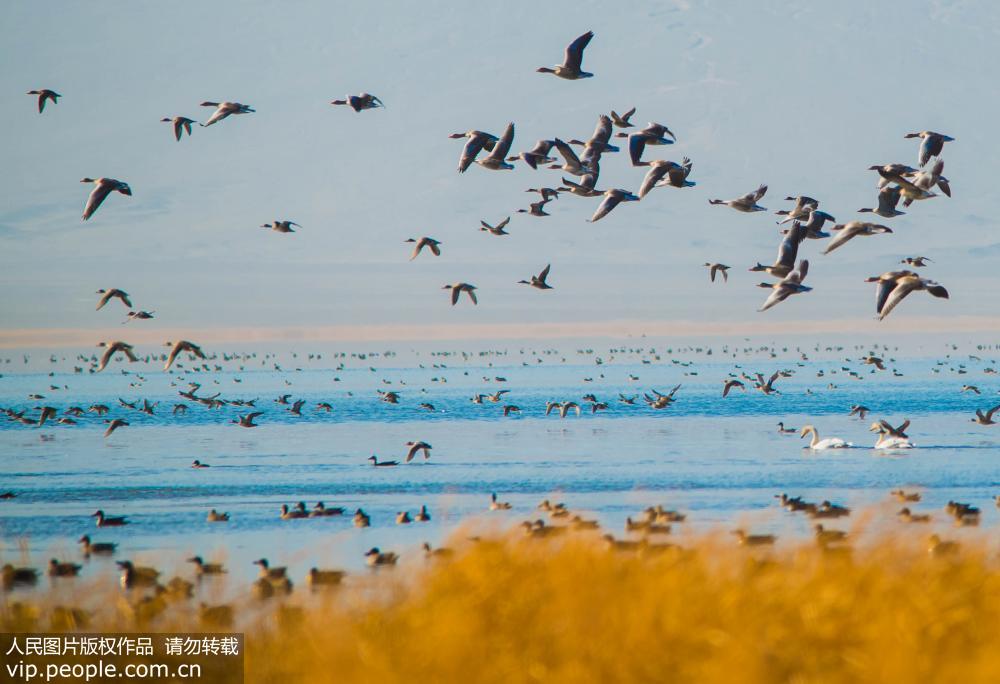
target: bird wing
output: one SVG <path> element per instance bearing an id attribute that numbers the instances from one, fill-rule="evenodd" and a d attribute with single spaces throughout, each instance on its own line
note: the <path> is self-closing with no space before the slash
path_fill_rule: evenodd
<path id="1" fill-rule="evenodd" d="M 560 154 L 564 157 L 567 166 L 580 167 L 582 166 L 579 158 L 569 145 L 560 139 L 556 137 L 554 144 Z"/>
<path id="2" fill-rule="evenodd" d="M 882 320 L 910 293 L 916 288 L 919 282 L 918 278 L 911 276 L 907 276 L 899 279 L 889 295 L 887 300 L 884 304 L 879 313 L 878 319 Z"/>
<path id="3" fill-rule="evenodd" d="M 477 305 L 478 304 L 478 300 L 474 290 L 472 289 L 466 289 L 466 291 L 473 303 L 473 304 Z"/>
<path id="4" fill-rule="evenodd" d="M 806 233 L 805 227 L 799 222 L 795 221 L 780 244 L 775 264 L 783 266 L 789 269 L 794 268 L 794 265 L 799 245 L 804 238 Z"/>
<path id="5" fill-rule="evenodd" d="M 500 230 L 504 228 L 508 224 L 510 220 L 510 216 L 508 216 L 495 227 L 496 230 Z"/>
<path id="6" fill-rule="evenodd" d="M 472 135 L 463 148 L 458 168 L 459 172 L 465 172 L 474 161 L 479 153 L 484 147 L 485 140 L 482 136 L 476 135 Z"/>
<path id="7" fill-rule="evenodd" d="M 615 207 L 622 201 L 617 195 L 607 194 L 590 220 L 590 222 L 596 222 L 608 214 Z"/>
<path id="8" fill-rule="evenodd" d="M 989 420 L 987 421 L 992 420 L 993 415 L 998 411 L 1000 411 L 1000 405 L 998 405 L 989 410 L 986 414 L 986 419 Z"/>
<path id="9" fill-rule="evenodd" d="M 641 166 L 641 160 L 648 138 L 646 134 L 642 132 L 629 134 L 628 142 L 630 158 L 633 166 Z"/>
<path id="10" fill-rule="evenodd" d="M 779 284 L 776 284 L 762 306 L 758 311 L 765 311 L 779 303 L 789 296 L 789 291 Z"/>
<path id="11" fill-rule="evenodd" d="M 833 251 L 847 242 L 860 233 L 862 229 L 861 225 L 853 222 L 844 226 L 839 229 L 835 225 L 833 229 L 837 231 L 825 248 L 822 253 L 827 254 Z"/>
<path id="12" fill-rule="evenodd" d="M 170 353 L 166 362 L 164 366 L 164 371 L 169 369 L 180 352 L 180 344 L 175 344 Z"/>
<path id="13" fill-rule="evenodd" d="M 564 62 L 563 66 L 573 70 L 580 70 L 582 66 L 583 51 L 589 43 L 594 35 L 592 31 L 588 32 L 580 36 L 567 46 L 564 57 Z"/>
<path id="14" fill-rule="evenodd" d="M 83 220 L 88 220 L 96 211 L 110 193 L 113 187 L 110 184 L 99 182 L 92 191 L 89 196 L 83 215 Z"/>
<path id="15" fill-rule="evenodd" d="M 668 167 L 664 165 L 653 165 L 649 170 L 644 178 L 639 191 L 639 197 L 642 198 L 668 173 Z"/>
<path id="16" fill-rule="evenodd" d="M 405 463 L 409 463 L 414 457 L 417 452 L 420 448 L 419 442 L 410 447 L 408 451 L 405 459 Z"/>
<path id="17" fill-rule="evenodd" d="M 759 188 L 752 193 L 749 194 L 753 197 L 754 204 L 762 198 L 765 194 L 768 188 L 767 184 L 762 184 Z"/>
<path id="18" fill-rule="evenodd" d="M 607 144 L 611 138 L 612 132 L 612 123 L 609 116 L 601 114 L 598 123 L 589 142 L 592 143 L 599 142 L 597 143 Z"/>
<path id="19" fill-rule="evenodd" d="M 550 269 L 550 263 L 538 274 L 538 279 L 544 283 L 549 273 Z"/>
<path id="20" fill-rule="evenodd" d="M 507 126 L 500 140 L 497 142 L 489 156 L 489 158 L 499 161 L 504 161 L 511 148 L 514 136 L 514 123 L 510 122 Z"/>

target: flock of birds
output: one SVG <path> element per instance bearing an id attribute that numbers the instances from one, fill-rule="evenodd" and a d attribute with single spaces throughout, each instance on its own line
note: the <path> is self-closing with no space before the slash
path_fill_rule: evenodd
<path id="1" fill-rule="evenodd" d="M 689 179 L 694 163 L 686 156 L 679 162 L 662 159 L 642 159 L 648 149 L 675 144 L 678 138 L 666 125 L 652 122 L 640 129 L 630 121 L 636 112 L 634 107 L 623 113 L 600 114 L 594 133 L 586 140 L 556 137 L 538 140 L 531 149 L 514 154 L 515 123 L 510 122 L 500 136 L 477 129 L 452 134 L 450 138 L 465 140 L 457 170 L 464 173 L 474 165 L 489 171 L 510 171 L 520 164 L 534 170 L 545 168 L 562 171 L 560 186 L 528 188 L 541 199 L 518 212 L 537 217 L 549 216 L 544 207 L 565 193 L 585 198 L 602 198 L 589 220 L 594 223 L 606 217 L 622 203 L 642 200 L 656 187 L 691 188 L 697 184 Z M 784 218 L 778 224 L 787 224 L 773 265 L 758 263 L 748 270 L 765 273 L 777 280 L 758 284 L 770 291 L 759 311 L 766 311 L 794 295 L 812 291 L 804 282 L 809 272 L 809 260 L 797 258 L 803 241 L 830 238 L 822 252 L 827 255 L 856 238 L 893 233 L 887 225 L 858 220 L 838 224 L 832 215 L 819 209 L 819 201 L 806 195 L 786 196 L 795 206 L 775 212 Z M 879 176 L 877 206 L 858 210 L 888 219 L 904 214 L 896 206 L 937 197 L 936 189 L 951 197 L 951 183 L 943 174 L 944 162 L 940 154 L 953 137 L 928 130 L 906 134 L 905 138 L 919 138 L 918 167 L 895 163 L 869 166 Z M 911 269 L 894 270 L 865 279 L 876 284 L 876 315 L 881 321 L 909 295 L 920 290 L 939 298 L 949 298 L 945 287 Z M 632 167 L 648 169 L 636 192 L 622 188 L 598 189 L 602 157 L 622 150 L 615 140 L 622 140 Z M 562 64 L 536 70 L 571 81 L 595 76 L 583 70 L 584 51 L 595 35 L 590 30 L 567 45 Z M 113 192 L 131 196 L 130 184 L 114 178 L 87 178 L 80 181 L 93 184 L 82 218 L 89 220 Z M 767 211 L 760 203 L 769 188 L 764 183 L 755 190 L 730 200 L 710 199 L 708 204 L 726 206 L 746 214 Z M 206 101 L 200 106 L 215 108 L 203 127 L 212 126 L 232 116 L 254 113 L 255 109 L 243 103 Z M 330 102 L 359 112 L 386 107 L 378 97 L 366 92 Z M 441 241 L 429 235 L 406 240 L 414 245 L 410 260 L 416 259 L 425 249 L 436 258 L 442 254 Z M 478 304 L 477 286 L 464 280 L 445 285 L 454 306 L 464 293 L 473 304 Z M 196 120 L 184 116 L 162 118 L 171 125 L 177 142 L 191 132 Z M 547 281 L 551 263 L 538 274 L 517 282 L 541 290 L 554 289 Z M 39 114 L 48 102 L 57 103 L 61 95 L 50 89 L 37 89 L 27 93 L 37 97 Z M 299 224 L 283 218 L 261 225 L 279 233 L 294 233 Z M 481 231 L 504 237 L 510 216 L 495 225 L 481 220 Z M 718 262 L 706 262 L 713 283 L 719 272 L 727 282 L 729 266 Z M 930 259 L 918 255 L 902 261 L 913 268 L 923 268 Z M 830 233 L 822 229 L 830 221 Z"/>
<path id="2" fill-rule="evenodd" d="M 515 124 L 510 122 L 499 136 L 475 128 L 449 136 L 465 140 L 457 167 L 462 174 L 475 166 L 488 171 L 511 171 L 519 166 L 560 171 L 561 185 L 528 188 L 540 198 L 518 212 L 534 217 L 548 217 L 545 207 L 565 194 L 601 200 L 588 221 L 599 222 L 624 203 L 642 201 L 657 188 L 692 189 L 692 160 L 643 159 L 648 150 L 674 145 L 678 139 L 667 126 L 653 122 L 640 129 L 630 121 L 637 111 L 600 114 L 593 134 L 586 140 L 556 137 L 537 141 L 530 150 L 514 153 Z M 811 264 L 799 254 L 806 241 L 829 239 L 821 253 L 830 254 L 853 239 L 893 233 L 889 226 L 860 220 L 839 223 L 810 196 L 786 196 L 794 205 L 776 212 L 785 227 L 776 258 L 770 266 L 759 262 L 748 270 L 775 278 L 758 286 L 770 291 L 759 311 L 765 311 L 793 296 L 813 290 L 804 283 Z M 887 220 L 905 213 L 896 208 L 952 192 L 940 153 L 953 138 L 930 130 L 905 135 L 920 140 L 916 167 L 898 163 L 870 166 L 879 175 L 877 206 L 858 210 Z M 883 320 L 911 293 L 923 291 L 936 298 L 949 298 L 946 288 L 913 270 L 896 269 L 865 279 L 876 286 L 876 315 Z M 670 544 L 649 544 L 649 535 L 668 534 L 673 524 L 685 521 L 685 514 L 655 506 L 626 521 L 626 532 L 642 534 L 639 542 L 604 536 L 610 549 L 638 551 L 672 548 Z M 179 577 L 161 585 L 159 570 L 118 560 L 123 587 L 154 589 L 148 603 L 192 595 L 193 583 Z M 545 538 L 572 530 L 599 529 L 598 523 L 573 513 L 564 505 L 544 501 L 539 507 L 555 521 L 550 525 L 540 519 L 523 523 L 525 534 Z M 212 356 L 187 339 L 166 343 L 170 352 L 143 360 L 163 360 L 163 371 L 209 372 Z M 630 166 L 646 170 L 636 192 L 622 188 L 598 189 L 603 155 L 619 153 L 625 148 Z M 39 428 L 51 420 L 70 426 L 85 414 L 108 415 L 110 406 L 69 407 L 60 418 L 57 407 L 37 406 L 38 416 L 27 415 L 27 409 L 2 409 L 10 420 Z M 722 398 L 750 386 L 766 395 L 780 394 L 776 382 L 793 374 L 793 370 L 749 374 L 741 370 L 723 379 Z M 587 32 L 570 43 L 561 64 L 536 70 L 568 81 L 594 77 L 582 68 L 584 51 L 595 34 Z M 128 182 L 106 177 L 81 180 L 93 185 L 81 218 L 89 221 L 113 193 L 132 196 Z M 254 590 L 263 597 L 290 593 L 293 585 L 285 567 L 272 567 L 263 557 Z M 105 371 L 120 354 L 131 363 L 141 361 L 132 344 L 119 340 L 101 341 L 102 356 L 80 357 L 93 373 Z M 780 494 L 781 507 L 818 519 L 837 518 L 851 514 L 848 508 L 826 501 L 817 504 Z M 915 447 L 907 434 L 909 419 L 897 426 L 878 419 L 868 429 L 877 434 L 876 449 L 902 449 Z M 546 401 L 545 415 L 581 415 L 581 405 L 595 414 L 611 406 L 591 392 L 581 398 Z M 708 199 L 708 203 L 746 213 L 765 212 L 766 183 L 734 199 Z M 256 408 L 256 401 L 199 394 L 202 385 L 193 381 L 179 396 L 211 410 L 227 406 Z M 813 424 L 797 429 L 778 424 L 779 433 L 810 438 L 809 450 L 845 449 L 853 444 L 838 437 L 821 438 Z M 281 506 L 281 520 L 344 516 L 346 510 L 318 503 L 310 510 L 302 503 Z M 99 289 L 98 311 L 116 298 L 128 309 L 126 321 L 153 319 L 155 312 L 134 308 L 129 294 L 120 288 Z M 256 110 L 238 102 L 204 101 L 200 106 L 215 108 L 203 128 Z M 1 569 L 4 588 L 36 584 L 38 571 L 6 565 Z M 385 107 L 380 98 L 364 92 L 331 102 L 361 112 Z M 410 261 L 427 254 L 440 258 L 442 241 L 430 236 L 410 238 Z M 506 401 L 507 389 L 472 396 L 472 403 L 501 405 L 505 418 L 522 412 L 520 407 Z M 676 403 L 680 384 L 665 393 L 652 389 L 641 394 L 650 409 L 663 410 Z M 969 504 L 949 502 L 947 511 L 960 526 L 978 524 L 979 509 Z M 344 571 L 311 568 L 305 578 L 313 586 L 340 585 Z M 79 539 L 85 557 L 116 555 L 118 544 L 92 541 L 86 534 Z M 444 286 L 455 306 L 463 296 L 478 305 L 477 286 L 461 280 Z M 816 539 L 825 546 L 845 543 L 849 533 L 814 524 Z M 178 116 L 164 118 L 178 141 L 192 134 L 194 119 Z M 399 555 L 372 547 L 364 556 L 372 567 L 395 565 Z M 539 290 L 550 290 L 550 265 L 517 282 Z M 73 577 L 81 570 L 80 564 L 52 559 L 47 572 L 54 577 Z M 433 446 L 423 440 L 407 441 L 404 464 L 420 455 L 429 460 Z M 190 556 L 197 577 L 225 574 L 223 565 Z M 773 545 L 774 535 L 754 535 L 740 529 L 733 532 L 743 546 Z M 158 402 L 119 399 L 121 407 L 153 416 Z M 125 526 L 129 519 L 96 511 L 93 515 L 99 528 Z M 729 265 L 706 261 L 710 282 L 728 282 Z M 56 105 L 61 95 L 49 89 L 32 90 L 41 114 L 48 103 Z M 494 224 L 482 220 L 480 230 L 498 238 L 508 234 L 509 216 Z M 406 511 L 397 512 L 396 524 L 430 521 L 431 516 L 425 505 L 413 517 Z M 287 219 L 276 219 L 261 226 L 280 233 L 294 233 L 299 224 Z M 306 402 L 284 394 L 274 401 L 300 417 Z M 231 420 L 240 427 L 253 429 L 264 412 L 253 410 Z M 978 409 L 973 423 L 992 426 L 1000 405 L 986 410 Z M 928 549 L 936 555 L 951 552 L 956 544 L 933 536 Z M 928 522 L 930 517 L 903 507 L 898 516 L 906 522 Z M 884 360 L 871 353 L 861 361 L 874 372 L 886 370 Z M 107 418 L 106 437 L 130 423 L 123 417 Z M 402 465 L 374 454 L 368 459 L 376 469 Z M 891 495 L 905 503 L 919 502 L 920 494 L 898 490 Z M 370 526 L 370 516 L 358 507 L 352 519 L 356 527 Z M 928 257 L 916 256 L 902 260 L 911 269 L 926 268 Z M 399 404 L 401 392 L 378 390 L 381 401 Z M 230 514 L 211 509 L 207 522 L 228 523 Z M 450 556 L 451 550 L 423 545 L 428 557 Z M 617 404 L 634 407 L 640 398 L 619 393 Z M 489 510 L 511 509 L 493 493 Z M 850 413 L 864 420 L 870 409 L 854 404 Z M 171 413 L 185 414 L 188 403 L 176 403 Z M 317 402 L 315 411 L 332 411 L 332 403 Z M 206 469 L 211 465 L 195 459 L 191 468 Z M 224 606 L 215 606 L 213 616 L 225 615 Z M 422 401 L 420 408 L 434 412 L 434 405 Z M 195 365 L 185 369 L 182 354 Z M 5 492 L 0 498 L 13 499 L 17 493 Z M 859 379 L 857 371 L 842 369 Z M 962 390 L 980 392 L 972 385 Z"/>

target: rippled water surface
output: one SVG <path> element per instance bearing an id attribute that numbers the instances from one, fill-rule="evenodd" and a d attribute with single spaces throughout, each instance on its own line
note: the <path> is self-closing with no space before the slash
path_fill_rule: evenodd
<path id="1" fill-rule="evenodd" d="M 165 374 L 143 364 L 114 365 L 103 373 L 6 373 L 0 380 L 0 405 L 36 415 L 35 406 L 71 407 L 104 404 L 131 424 L 104 438 L 105 420 L 89 412 L 75 425 L 27 426 L 11 421 L 0 422 L 0 490 L 17 492 L 17 498 L 0 502 L 2 557 L 41 564 L 51 557 L 80 558 L 75 539 L 87 532 L 97 541 L 118 541 L 122 557 L 169 556 L 179 571 L 187 554 L 226 558 L 235 577 L 253 575 L 252 559 L 263 555 L 283 564 L 357 567 L 369 546 L 415 552 L 424 540 L 437 545 L 459 522 L 473 515 L 505 526 L 526 518 L 542 498 L 559 499 L 621 533 L 625 517 L 657 502 L 687 512 L 691 529 L 742 523 L 758 528 L 807 530 L 807 523 L 779 510 L 772 496 L 781 491 L 858 506 L 884 504 L 889 489 L 904 485 L 925 489 L 920 508 L 939 512 L 948 499 L 974 502 L 984 508 L 983 527 L 999 519 L 991 500 L 1000 490 L 1000 428 L 971 423 L 974 410 L 1000 404 L 996 376 L 984 374 L 989 362 L 912 359 L 890 364 L 900 375 L 837 359 L 825 361 L 756 360 L 742 364 L 749 371 L 793 370 L 794 376 L 777 380 L 780 395 L 736 391 L 723 401 L 720 381 L 737 366 L 709 361 L 599 364 L 570 356 L 564 364 L 556 356 L 542 363 L 484 366 L 452 362 L 448 368 L 357 367 L 336 369 L 258 370 Z M 279 505 L 318 501 L 352 511 L 360 506 L 372 516 L 372 528 L 360 531 L 345 517 L 285 521 L 278 518 Z M 870 449 L 876 439 L 866 428 L 878 416 L 895 424 L 911 418 L 910 436 L 918 449 L 884 453 Z M 823 436 L 839 436 L 856 444 L 854 449 L 817 453 L 802 448 L 808 441 L 777 432 L 777 420 L 797 428 L 811 421 Z M 203 384 L 197 396 L 219 395 L 222 400 L 257 398 L 255 410 L 227 405 L 212 409 L 177 396 L 192 379 Z M 409 439 L 432 443 L 432 458 L 392 468 L 373 468 L 366 457 L 403 460 Z M 664 411 L 647 408 L 640 395 L 653 388 L 665 392 L 680 383 L 676 402 Z M 130 518 L 126 527 L 96 529 L 90 514 L 97 508 Z M 544 415 L 548 400 L 575 400 L 584 407 L 582 416 Z M 426 503 L 433 521 L 397 527 L 396 511 L 415 511 Z M 153 417 L 119 405 L 117 398 L 158 402 Z M 257 429 L 244 429 L 230 421 L 249 410 L 262 411 Z M 307 401 L 299 418 L 274 400 L 282 394 Z M 486 511 L 491 491 L 515 505 L 511 512 Z M 204 518 L 210 507 L 231 513 L 231 523 L 210 525 Z M 472 403 L 470 396 L 509 389 L 499 402 Z M 582 397 L 590 392 L 609 409 L 593 415 Z M 847 415 L 856 402 L 874 410 L 865 422 Z M 376 390 L 400 392 L 399 404 L 382 402 Z M 517 404 L 522 412 L 504 418 L 502 405 Z M 978 384 L 981 396 L 959 390 L 966 383 Z M 619 402 L 619 394 L 639 397 L 634 406 Z M 209 463 L 209 469 L 190 469 L 193 458 Z M 186 414 L 172 414 L 174 403 L 188 404 Z M 319 400 L 333 404 L 331 413 L 316 409 Z"/>

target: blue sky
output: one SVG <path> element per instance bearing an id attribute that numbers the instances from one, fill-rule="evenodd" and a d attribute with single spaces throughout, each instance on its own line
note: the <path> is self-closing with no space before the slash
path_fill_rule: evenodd
<path id="1" fill-rule="evenodd" d="M 896 267 L 901 257 L 920 253 L 935 260 L 928 272 L 951 290 L 950 302 L 915 294 L 892 317 L 922 319 L 997 314 L 995 267 L 1000 251 L 991 165 L 1000 155 L 996 138 L 995 55 L 1000 9 L 989 3 L 661 2 L 616 6 L 595 2 L 506 3 L 154 2 L 41 3 L 12 1 L 0 5 L 0 99 L 5 157 L 0 188 L 0 319 L 4 328 L 118 328 L 124 309 L 94 310 L 96 288 L 117 286 L 131 293 L 137 307 L 158 312 L 146 330 L 342 325 L 469 325 L 635 321 L 746 322 L 781 325 L 830 317 L 875 330 L 873 289 L 862 279 Z M 528 149 L 539 137 L 589 137 L 599 114 L 634 106 L 636 123 L 665 122 L 678 136 L 678 145 L 652 150 L 651 158 L 693 159 L 692 190 L 660 189 L 593 224 L 586 222 L 598 201 L 568 196 L 547 205 L 552 217 L 538 219 L 513 213 L 534 199 L 523 189 L 560 183 L 556 171 L 455 172 L 462 144 L 446 135 L 474 128 L 500 133 L 508 120 L 516 122 L 515 150 Z M 857 239 L 828 257 L 807 242 L 812 291 L 761 315 L 755 311 L 766 295 L 748 266 L 773 259 L 779 239 L 773 213 L 746 215 L 706 203 L 709 197 L 731 198 L 768 182 L 764 207 L 786 209 L 785 195 L 809 194 L 843 223 L 876 200 L 874 163 L 916 162 L 917 144 L 902 135 L 926 128 L 957 137 L 943 152 L 954 196 L 917 203 L 905 217 L 888 220 L 894 235 Z M 233 100 L 252 105 L 258 113 L 229 119 L 175 143 L 165 115 L 208 119 L 202 100 Z M 583 62 L 595 78 L 569 83 L 533 70 L 560 61 L 565 44 L 588 29 L 596 33 Z M 77 182 L 85 176 L 109 176 L 130 182 L 134 197 L 112 196 L 87 224 L 79 219 L 90 187 Z M 619 154 L 604 156 L 600 186 L 637 189 L 644 174 Z M 450 307 L 442 285 L 459 279 L 479 285 L 480 307 Z M 359 114 L 328 102 L 364 90 L 380 96 L 388 108 Z M 408 236 L 441 239 L 444 256 L 408 262 Z M 27 89 L 51 87 L 64 97 L 39 116 Z M 704 261 L 732 264 L 729 285 L 709 285 Z M 552 262 L 549 292 L 515 284 Z M 279 235 L 258 227 L 278 217 L 303 224 L 294 235 Z M 493 238 L 476 227 L 512 215 L 509 237 Z"/>

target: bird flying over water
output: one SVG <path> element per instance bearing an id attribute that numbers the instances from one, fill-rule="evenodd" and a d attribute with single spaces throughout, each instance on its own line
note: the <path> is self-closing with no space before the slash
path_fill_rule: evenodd
<path id="1" fill-rule="evenodd" d="M 930 158 L 940 155 L 945 142 L 950 142 L 955 140 L 953 137 L 931 131 L 922 131 L 907 134 L 903 137 L 907 139 L 916 138 L 922 138 L 918 153 L 918 161 L 921 166 L 925 165 Z"/>
<path id="2" fill-rule="evenodd" d="M 709 199 L 709 203 L 715 205 L 725 205 L 742 212 L 748 213 L 753 212 L 766 211 L 766 208 L 756 204 L 765 194 L 767 190 L 767 184 L 762 184 L 758 189 L 737 198 L 729 200 Z"/>
<path id="3" fill-rule="evenodd" d="M 106 348 L 95 372 L 100 372 L 105 368 L 116 353 L 124 353 L 130 362 L 135 362 L 139 360 L 134 353 L 132 345 L 122 341 L 113 341 L 109 342 L 100 342 L 97 346 Z"/>
<path id="4" fill-rule="evenodd" d="M 638 201 L 639 197 L 624 189 L 612 189 L 604 192 L 604 199 L 589 221 L 595 222 L 606 216 L 616 207 L 621 203 L 627 201 Z"/>
<path id="5" fill-rule="evenodd" d="M 912 292 L 924 290 L 935 297 L 949 299 L 948 290 L 934 281 L 922 277 L 911 271 L 904 270 L 902 271 L 891 271 L 878 276 L 869 277 L 864 281 L 877 283 L 876 294 L 876 310 L 878 320 L 882 320 L 906 297 Z"/>
<path id="6" fill-rule="evenodd" d="M 379 98 L 369 93 L 362 93 L 359 95 L 349 95 L 343 100 L 337 100 L 331 101 L 331 105 L 344 105 L 349 106 L 356 112 L 360 112 L 368 109 L 372 109 L 382 107 L 386 107 Z"/>
<path id="7" fill-rule="evenodd" d="M 180 141 L 185 130 L 189 137 L 192 132 L 191 125 L 197 122 L 189 118 L 181 116 L 177 116 L 172 118 L 165 118 L 161 119 L 161 122 L 167 122 L 172 124 L 176 140 Z"/>
<path id="8" fill-rule="evenodd" d="M 550 270 L 550 263 L 536 276 L 531 276 L 530 280 L 522 280 L 518 281 L 518 284 L 527 284 L 537 289 L 554 289 L 549 285 L 547 284 L 546 280 Z"/>
<path id="9" fill-rule="evenodd" d="M 408 239 L 404 242 L 411 243 L 415 243 L 414 249 L 410 257 L 410 261 L 414 260 L 420 253 L 423 248 L 427 248 L 436 256 L 440 256 L 441 251 L 439 246 L 441 243 L 433 238 L 425 236 L 419 239 L 411 238 Z"/>
<path id="10" fill-rule="evenodd" d="M 184 340 L 180 340 L 174 343 L 166 342 L 163 346 L 172 346 L 166 362 L 163 369 L 165 371 L 170 368 L 179 354 L 186 351 L 201 359 L 207 359 L 199 346 L 191 342 Z"/>
<path id="11" fill-rule="evenodd" d="M 808 261 L 804 259 L 799 262 L 798 270 L 791 272 L 780 281 L 774 284 L 760 283 L 759 287 L 772 289 L 772 291 L 759 311 L 766 311 L 792 295 L 811 291 L 812 288 L 801 284 L 808 272 Z"/>
<path id="12" fill-rule="evenodd" d="M 862 236 L 869 236 L 894 232 L 888 227 L 883 225 L 858 221 L 852 221 L 845 224 L 837 224 L 831 228 L 837 233 L 822 252 L 824 254 L 828 254 L 855 237 Z"/>
<path id="13" fill-rule="evenodd" d="M 466 292 L 474 305 L 479 304 L 475 293 L 476 287 L 470 284 L 462 282 L 458 282 L 453 284 L 443 286 L 442 289 L 451 289 L 451 302 L 453 306 L 457 303 L 462 292 Z"/>
<path id="14" fill-rule="evenodd" d="M 128 293 L 117 288 L 111 288 L 109 289 L 99 289 L 96 293 L 102 295 L 97 305 L 96 310 L 100 310 L 102 308 L 113 298 L 118 298 L 127 308 L 131 309 L 132 305 Z"/>

